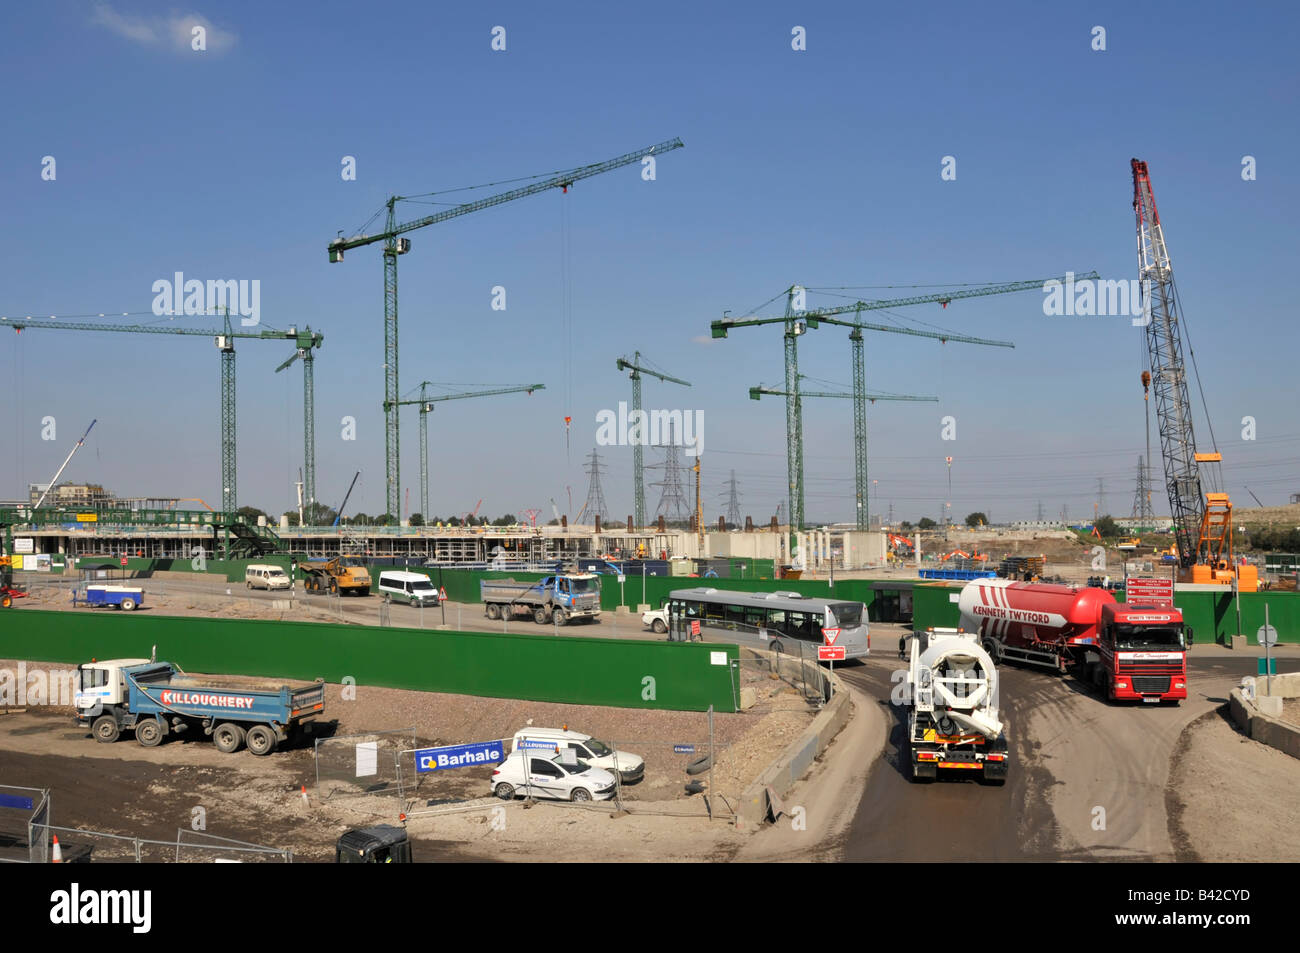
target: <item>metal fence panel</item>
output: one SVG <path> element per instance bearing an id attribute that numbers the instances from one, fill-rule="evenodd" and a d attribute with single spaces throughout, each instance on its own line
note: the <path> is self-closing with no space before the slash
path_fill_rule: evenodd
<path id="1" fill-rule="evenodd" d="M 402 798 L 402 775 L 399 763 L 402 752 L 418 747 L 415 727 L 374 731 L 352 735 L 315 739 L 316 794 L 324 800 L 365 797 Z M 388 804 L 377 813 L 392 813 L 392 805 Z"/>

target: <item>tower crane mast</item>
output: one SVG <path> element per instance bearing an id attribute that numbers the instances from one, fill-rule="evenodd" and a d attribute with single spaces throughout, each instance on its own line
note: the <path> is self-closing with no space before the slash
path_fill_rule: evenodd
<path id="1" fill-rule="evenodd" d="M 396 203 L 415 196 L 390 196 L 385 205 L 387 216 L 385 230 L 374 235 L 359 235 L 348 238 L 338 237 L 329 243 L 327 249 L 330 263 L 343 261 L 346 250 L 382 242 L 384 261 L 384 341 L 387 510 L 390 521 L 400 513 L 400 470 L 398 401 L 398 326 L 397 257 L 410 251 L 410 240 L 402 236 L 409 232 L 474 212 L 557 188 L 566 192 L 573 183 L 685 146 L 679 137 L 608 160 L 572 169 L 534 183 L 478 200 L 461 204 L 434 214 L 399 224 L 396 215 Z"/>
<path id="2" fill-rule="evenodd" d="M 395 401 L 394 407 L 413 405 L 419 405 L 420 447 L 420 484 L 421 514 L 426 522 L 430 519 L 428 492 L 428 451 L 427 426 L 428 416 L 434 409 L 435 402 L 473 398 L 504 394 L 525 392 L 531 395 L 534 390 L 546 389 L 544 384 L 516 386 L 447 394 L 435 394 L 427 392 L 429 387 L 437 385 L 433 382 L 423 380 L 419 386 L 421 392 L 417 398 Z"/>
<path id="3" fill-rule="evenodd" d="M 620 356 L 616 362 L 616 367 L 619 371 L 628 370 L 632 385 L 632 415 L 636 415 L 635 419 L 641 422 L 641 433 L 643 438 L 647 431 L 642 404 L 642 374 L 647 374 L 660 380 L 689 387 L 690 382 L 663 373 L 642 365 L 640 351 L 635 351 L 632 360 Z M 640 529 L 646 525 L 644 486 L 644 460 L 643 453 L 644 439 L 633 441 L 634 501 L 634 512 L 635 526 Z"/>

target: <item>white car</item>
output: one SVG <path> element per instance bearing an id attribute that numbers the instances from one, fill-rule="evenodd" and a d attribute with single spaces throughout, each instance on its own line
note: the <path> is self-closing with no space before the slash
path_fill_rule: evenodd
<path id="1" fill-rule="evenodd" d="M 661 608 L 657 610 L 650 610 L 643 613 L 641 618 L 643 623 L 646 627 L 652 628 L 654 632 L 661 634 L 667 632 L 668 627 L 667 612 L 667 608 Z"/>
<path id="2" fill-rule="evenodd" d="M 567 725 L 560 729 L 529 727 L 519 730 L 513 737 L 512 751 L 533 750 L 552 756 L 567 750 L 573 752 L 569 760 L 575 758 L 597 768 L 613 773 L 617 771 L 623 783 L 631 783 L 641 780 L 645 772 L 644 758 L 636 754 L 624 751 L 617 751 L 607 744 L 587 734 L 569 729 Z"/>
<path id="3" fill-rule="evenodd" d="M 607 771 L 579 762 L 568 764 L 562 762 L 558 754 L 525 749 L 512 752 L 494 771 L 489 785 L 492 795 L 507 800 L 522 796 L 580 802 L 611 799 L 615 792 L 615 777 Z"/>

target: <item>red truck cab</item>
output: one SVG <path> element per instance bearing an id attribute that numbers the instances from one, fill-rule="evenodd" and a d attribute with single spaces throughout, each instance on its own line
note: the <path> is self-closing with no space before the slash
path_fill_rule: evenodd
<path id="1" fill-rule="evenodd" d="M 1143 606 L 1124 603 L 1103 604 L 1096 647 L 1102 663 L 1094 671 L 1094 682 L 1105 688 L 1108 699 L 1150 702 L 1177 701 L 1187 698 L 1186 655 L 1186 634 L 1181 611 L 1175 608 Z"/>

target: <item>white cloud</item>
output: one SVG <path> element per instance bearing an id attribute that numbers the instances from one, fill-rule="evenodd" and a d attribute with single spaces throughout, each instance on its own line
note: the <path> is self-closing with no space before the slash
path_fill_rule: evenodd
<path id="1" fill-rule="evenodd" d="M 158 47 L 177 52 L 193 53 L 194 27 L 203 27 L 206 52 L 223 53 L 233 47 L 237 38 L 236 34 L 219 28 L 199 13 L 173 14 L 163 17 L 140 17 L 121 14 L 105 2 L 95 3 L 92 22 L 123 38 L 142 45 Z"/>

